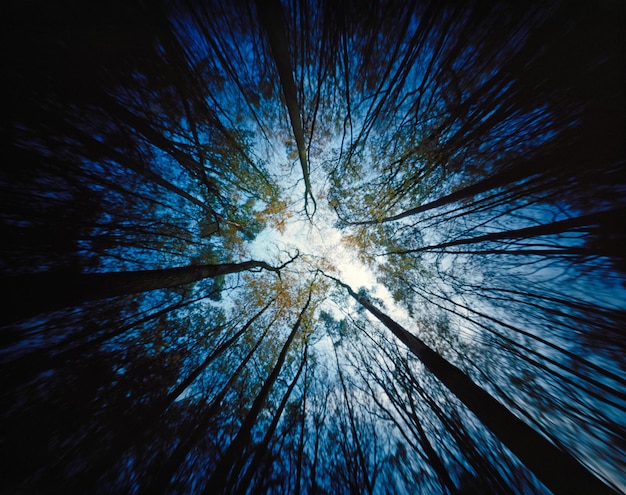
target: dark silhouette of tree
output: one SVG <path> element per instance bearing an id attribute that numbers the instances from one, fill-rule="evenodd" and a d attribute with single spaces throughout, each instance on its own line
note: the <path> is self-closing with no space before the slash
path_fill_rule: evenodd
<path id="1" fill-rule="evenodd" d="M 477 385 L 461 370 L 448 362 L 421 341 L 374 306 L 364 297 L 354 292 L 352 288 L 335 278 L 331 277 L 338 284 L 348 291 L 350 295 L 382 323 L 415 354 L 431 373 L 435 375 L 457 397 L 508 447 L 553 491 L 559 493 L 567 493 L 576 487 L 584 486 L 586 490 L 603 493 L 612 493 L 611 489 L 588 471 L 569 454 L 560 450 L 518 418 Z"/>
<path id="2" fill-rule="evenodd" d="M 283 19 L 283 15 L 279 0 L 259 0 L 256 5 L 260 22 L 267 36 L 273 57 L 275 61 L 281 84 L 296 144 L 305 186 L 304 198 L 305 204 L 304 209 L 308 213 L 309 200 L 312 204 L 312 210 L 311 215 L 315 214 L 316 204 L 310 181 L 310 172 L 307 160 L 307 153 L 300 108 L 298 103 L 297 90 L 294 79 Z"/>
<path id="3" fill-rule="evenodd" d="M 213 278 L 248 270 L 263 269 L 278 273 L 284 266 L 294 260 L 293 259 L 280 267 L 274 267 L 265 262 L 253 260 L 237 263 L 214 265 L 195 265 L 157 270 L 125 272 L 91 273 L 76 274 L 72 273 L 45 272 L 20 276 L 6 281 L 13 290 L 13 296 L 9 301 L 16 312 L 9 318 L 17 318 L 60 307 L 69 306 L 92 300 L 134 294 L 152 290 L 170 288 L 188 284 L 207 278 Z M 30 297 L 28 306 L 24 307 L 23 302 Z"/>
<path id="4" fill-rule="evenodd" d="M 299 330 L 306 312 L 311 301 L 312 291 L 310 288 L 307 300 L 296 321 L 285 343 L 271 372 L 260 391 L 245 418 L 239 431 L 223 455 L 213 473 L 209 479 L 204 489 L 204 493 L 221 493 L 226 487 L 231 472 L 242 449 L 250 439 L 251 430 L 269 394 L 281 371 L 291 344 L 295 338 Z"/>
<path id="5" fill-rule="evenodd" d="M 147 483 L 146 489 L 157 489 L 162 486 L 168 485 L 183 463 L 184 458 L 190 451 L 194 443 L 198 443 L 198 438 L 209 430 L 209 423 L 218 413 L 227 394 L 235 382 L 240 376 L 245 367 L 258 349 L 269 330 L 269 325 L 256 343 L 240 362 L 229 379 L 219 392 L 212 399 L 210 404 L 205 405 L 205 409 L 184 424 L 180 433 L 181 440 L 173 451 L 167 455 Z M 274 324 L 275 318 L 270 324 Z"/>

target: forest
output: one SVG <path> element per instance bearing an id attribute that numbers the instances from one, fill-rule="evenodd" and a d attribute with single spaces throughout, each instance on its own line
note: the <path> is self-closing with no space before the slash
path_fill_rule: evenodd
<path id="1" fill-rule="evenodd" d="M 0 275 L 4 288 L 0 327 L 0 494 L 284 494 L 288 495 L 425 494 L 626 494 L 626 6 L 615 0 L 514 1 L 510 0 L 130 0 L 45 2 L 8 0 L 1 16 L 3 47 L 2 164 L 0 168 Z"/>

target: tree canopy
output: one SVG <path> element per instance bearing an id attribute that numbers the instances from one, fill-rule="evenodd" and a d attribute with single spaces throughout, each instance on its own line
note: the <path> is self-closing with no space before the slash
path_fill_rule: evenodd
<path id="1" fill-rule="evenodd" d="M 397 0 L 116 1 L 105 2 L 8 2 L 2 19 L 4 96 L 0 182 L 0 272 L 5 294 L 0 324 L 2 493 L 395 494 L 626 493 L 626 151 L 625 9 L 616 2 L 557 0 L 548 2 Z"/>

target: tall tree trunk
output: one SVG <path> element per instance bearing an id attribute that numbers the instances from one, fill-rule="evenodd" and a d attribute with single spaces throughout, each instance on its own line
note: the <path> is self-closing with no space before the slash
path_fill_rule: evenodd
<path id="1" fill-rule="evenodd" d="M 235 381 L 241 374 L 247 364 L 255 354 L 276 319 L 273 319 L 267 326 L 255 345 L 239 364 L 219 393 L 212 398 L 211 402 L 195 420 L 187 422 L 181 430 L 180 436 L 181 440 L 169 456 L 156 468 L 153 476 L 148 476 L 148 483 L 145 488 L 145 493 L 155 493 L 163 490 L 163 486 L 168 486 L 194 444 L 198 442 L 198 437 L 206 433 L 211 419 L 223 406 L 222 402 Z"/>
<path id="2" fill-rule="evenodd" d="M 203 362 L 169 394 L 164 398 L 162 402 L 158 404 L 157 410 L 157 414 L 162 412 L 174 402 L 178 396 L 184 392 L 186 388 L 192 384 L 208 366 L 212 362 L 238 340 L 250 327 L 269 307 L 276 299 L 272 299 L 258 312 L 243 325 L 244 326 L 225 342 L 212 352 L 208 354 Z"/>
<path id="3" fill-rule="evenodd" d="M 575 492 L 602 494 L 617 494 L 614 490 L 593 475 L 570 454 L 561 450 L 513 414 L 488 393 L 481 388 L 464 372 L 443 358 L 424 343 L 370 303 L 367 299 L 354 292 L 350 286 L 333 277 L 327 276 L 346 289 L 353 298 L 382 323 L 417 356 L 427 369 L 434 375 L 505 445 L 554 493 L 568 495 Z"/>
<path id="4" fill-rule="evenodd" d="M 173 288 L 208 278 L 255 269 L 262 269 L 279 272 L 282 267 L 274 267 L 263 261 L 250 260 L 245 262 L 208 265 L 195 265 L 153 270 L 89 273 L 81 273 L 53 271 L 15 276 L 5 277 L 2 284 L 9 293 L 5 296 L 6 310 L 3 315 L 9 322 L 36 315 L 48 311 L 76 305 L 89 301 L 133 294 L 159 289 Z"/>
<path id="5" fill-rule="evenodd" d="M 312 192 L 304 133 L 300 108 L 297 97 L 297 89 L 294 81 L 283 17 L 283 12 L 279 0 L 257 0 L 256 4 L 260 22 L 267 36 L 276 65 L 284 95 L 301 165 L 305 189 L 304 197 L 305 201 L 305 210 L 308 214 L 307 205 L 310 198 L 315 213 L 316 203 Z"/>
<path id="6" fill-rule="evenodd" d="M 245 495 L 254 476 L 264 460 L 267 456 L 268 446 L 275 433 L 278 423 L 290 396 L 298 381 L 307 360 L 307 347 L 305 347 L 303 358 L 296 374 L 285 393 L 260 444 L 256 447 L 253 459 L 249 464 L 237 483 L 237 495 Z"/>
<path id="7" fill-rule="evenodd" d="M 84 330 L 72 335 L 49 348 L 39 348 L 30 353 L 18 357 L 9 363 L 6 369 L 24 379 L 33 376 L 42 371 L 57 368 L 91 352 L 96 352 L 102 343 L 115 337 L 123 334 L 131 329 L 172 312 L 191 305 L 207 297 L 205 294 L 198 298 L 186 301 L 181 300 L 164 308 L 124 325 L 115 326 L 109 331 L 105 331 L 88 340 L 81 342 L 79 341 L 90 336 L 93 329 Z M 71 345 L 78 340 L 78 345 Z"/>
<path id="8" fill-rule="evenodd" d="M 223 493 L 229 480 L 232 468 L 236 463 L 244 447 L 249 443 L 252 431 L 257 419 L 263 408 L 271 390 L 279 375 L 286 359 L 289 348 L 300 328 L 306 311 L 311 301 L 312 291 L 310 290 L 307 300 L 296 321 L 279 355 L 275 365 L 256 398 L 244 420 L 239 431 L 225 452 L 203 490 L 203 495 L 215 495 Z"/>
<path id="9" fill-rule="evenodd" d="M 307 395 L 308 393 L 308 377 L 309 371 L 308 362 L 305 362 L 305 373 L 303 386 L 302 415 L 300 423 L 300 436 L 298 446 L 295 480 L 294 495 L 300 495 L 301 491 L 301 482 L 303 462 L 305 438 L 306 424 Z M 307 361 L 308 344 L 305 350 L 305 361 Z"/>
<path id="10" fill-rule="evenodd" d="M 549 160 L 545 157 L 541 160 L 534 160 L 520 163 L 480 181 L 450 193 L 437 199 L 410 209 L 395 215 L 376 220 L 356 221 L 350 221 L 341 217 L 336 207 L 335 209 L 340 219 L 345 223 L 351 225 L 369 225 L 394 221 L 454 203 L 464 199 L 473 197 L 479 194 L 515 183 L 538 174 L 544 170 L 545 166 L 544 162 Z"/>
<path id="11" fill-rule="evenodd" d="M 198 206 L 211 215 L 215 215 L 213 208 L 195 197 L 186 190 L 182 189 L 152 170 L 148 165 L 128 154 L 120 151 L 114 147 L 100 141 L 87 132 L 61 119 L 51 119 L 50 125 L 54 125 L 58 128 L 62 128 L 65 134 L 81 143 L 85 148 L 83 152 L 87 158 L 98 161 L 108 158 L 113 160 L 120 165 L 153 182 L 162 188 L 175 194 Z M 123 117 L 117 116 L 119 120 L 126 124 L 138 126 L 143 122 L 147 129 L 136 129 L 138 133 L 152 145 L 159 146 L 165 151 L 170 153 L 181 165 L 187 165 L 191 158 L 176 150 L 174 143 L 169 141 L 164 136 L 148 126 L 142 119 L 126 109 L 113 98 L 109 98 L 107 108 L 111 111 L 116 108 L 123 108 Z"/>
<path id="12" fill-rule="evenodd" d="M 525 239 L 542 236 L 559 234 L 567 232 L 577 231 L 582 232 L 592 232 L 605 223 L 611 223 L 616 222 L 623 217 L 626 212 L 626 208 L 617 208 L 619 209 L 610 210 L 562 220 L 550 223 L 512 230 L 500 231 L 469 238 L 458 239 L 434 245 L 426 246 L 414 249 L 390 251 L 384 254 L 403 254 L 414 253 L 483 242 L 491 242 L 510 239 Z"/>
<path id="13" fill-rule="evenodd" d="M 150 432 L 150 428 L 186 389 L 206 370 L 208 366 L 232 345 L 268 308 L 275 301 L 273 299 L 245 323 L 241 329 L 216 349 L 208 354 L 202 363 L 198 366 L 169 393 L 160 399 L 155 401 L 148 411 L 132 419 L 132 427 L 125 423 L 124 430 L 131 433 L 125 436 L 117 435 L 113 440 L 107 453 L 97 461 L 96 465 L 92 465 L 89 470 L 85 471 L 82 477 L 88 477 L 93 480 L 97 480 L 111 465 L 117 459 L 121 458 L 124 451 L 134 444 L 138 443 L 140 439 Z"/>
<path id="14" fill-rule="evenodd" d="M 341 370 L 341 366 L 336 348 L 334 348 L 335 359 L 339 381 L 344 400 L 345 401 L 351 436 L 356 449 L 356 459 L 354 459 L 352 478 L 360 493 L 372 494 L 374 490 L 376 474 L 374 466 L 374 472 L 370 477 L 370 463 L 362 447 L 357 426 L 355 414 L 350 398 L 343 374 Z"/>

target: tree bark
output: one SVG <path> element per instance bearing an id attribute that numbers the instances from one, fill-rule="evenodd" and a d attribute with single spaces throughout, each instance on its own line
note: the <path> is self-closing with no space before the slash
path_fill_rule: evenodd
<path id="1" fill-rule="evenodd" d="M 267 457 L 269 444 L 274 435 L 280 419 L 290 397 L 300 377 L 305 365 L 307 358 L 307 349 L 306 346 L 301 363 L 295 376 L 288 387 L 261 442 L 255 450 L 254 457 L 241 476 L 240 480 L 237 484 L 237 495 L 245 495 L 248 491 L 249 486 L 262 463 Z"/>
<path id="2" fill-rule="evenodd" d="M 304 315 L 311 301 L 312 291 L 309 291 L 308 298 L 295 323 L 285 343 L 271 372 L 253 403 L 237 434 L 225 452 L 203 490 L 203 495 L 215 495 L 223 493 L 229 480 L 232 469 L 241 453 L 242 449 L 249 443 L 252 431 L 258 417 L 261 412 L 273 386 L 282 370 L 290 346 L 298 332 L 303 320 Z"/>
<path id="3" fill-rule="evenodd" d="M 414 249 L 391 251 L 384 254 L 403 254 L 414 253 L 483 242 L 490 242 L 511 239 L 525 239 L 542 236 L 559 234 L 572 231 L 576 231 L 591 232 L 599 226 L 606 222 L 614 222 L 623 217 L 626 212 L 626 208 L 618 208 L 618 209 L 595 213 L 544 224 L 512 230 L 500 231 L 469 238 L 458 239 L 434 245 L 426 246 Z"/>
<path id="4" fill-rule="evenodd" d="M 8 293 L 5 297 L 6 309 L 3 316 L 10 322 L 37 315 L 44 312 L 77 305 L 85 302 L 119 296 L 131 295 L 153 290 L 172 288 L 192 283 L 207 278 L 213 278 L 223 275 L 255 269 L 262 269 L 279 272 L 282 267 L 274 267 L 263 261 L 250 260 L 245 262 L 208 265 L 195 265 L 153 270 L 88 273 L 81 273 L 54 271 L 5 277 L 2 284 Z"/>
<path id="5" fill-rule="evenodd" d="M 443 384 L 508 448 L 554 493 L 568 495 L 575 492 L 602 494 L 616 494 L 617 492 L 593 475 L 570 454 L 561 450 L 513 414 L 488 393 L 481 388 L 464 372 L 443 358 L 424 343 L 370 303 L 367 299 L 354 292 L 350 286 L 333 277 L 326 275 L 347 290 L 353 298 L 382 323 L 418 357 L 425 367 Z"/>
<path id="6" fill-rule="evenodd" d="M 223 406 L 223 402 L 228 392 L 258 349 L 275 320 L 275 318 L 265 329 L 263 333 L 254 346 L 241 361 L 226 383 L 212 399 L 210 404 L 193 421 L 189 421 L 181 428 L 180 441 L 177 446 L 155 470 L 153 476 L 148 476 L 148 482 L 145 488 L 145 493 L 156 493 L 162 490 L 164 486 L 169 486 L 171 480 L 182 464 L 186 456 L 197 442 L 202 435 L 206 435 L 211 419 Z"/>
<path id="7" fill-rule="evenodd" d="M 470 198 L 482 193 L 520 181 L 538 174 L 543 171 L 543 161 L 536 160 L 529 162 L 522 162 L 510 168 L 497 173 L 492 176 L 458 190 L 450 193 L 437 199 L 410 209 L 395 215 L 376 220 L 357 221 L 353 222 L 345 219 L 338 215 L 343 222 L 349 225 L 370 225 L 394 221 L 454 203 L 463 199 Z"/>
<path id="8" fill-rule="evenodd" d="M 315 210 L 315 199 L 312 192 L 304 133 L 300 109 L 297 97 L 297 89 L 294 81 L 283 17 L 283 13 L 279 0 L 257 0 L 257 8 L 259 19 L 267 36 L 272 54 L 276 64 L 296 144 L 303 175 L 305 190 L 304 196 L 305 202 L 305 210 L 308 214 L 307 205 L 310 197 L 313 205 L 313 214 Z"/>

